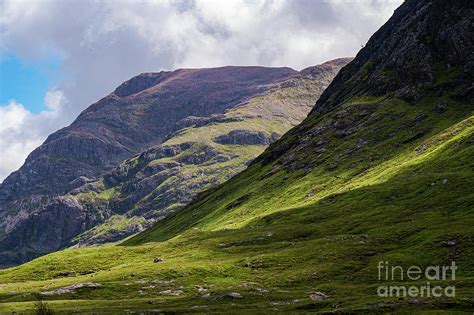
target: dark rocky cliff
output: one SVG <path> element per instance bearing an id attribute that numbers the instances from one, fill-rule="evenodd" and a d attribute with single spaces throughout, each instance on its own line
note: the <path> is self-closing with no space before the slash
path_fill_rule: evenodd
<path id="1" fill-rule="evenodd" d="M 392 18 L 372 36 L 366 45 L 349 65 L 343 69 L 331 85 L 322 95 L 316 105 L 314 110 L 328 110 L 352 95 L 361 94 L 378 96 L 393 93 L 398 97 L 412 103 L 417 102 L 436 86 L 439 95 L 454 88 L 458 90 L 459 98 L 473 98 L 472 75 L 474 68 L 474 57 L 472 43 L 474 37 L 473 14 L 473 2 L 468 0 L 443 1 L 445 0 L 427 1 L 408 0 L 396 10 Z M 460 74 L 453 80 L 446 80 L 445 84 L 440 84 L 437 79 L 438 74 L 449 69 L 454 69 Z"/>
<path id="2" fill-rule="evenodd" d="M 255 162 L 270 163 L 276 159 L 292 168 L 311 168 L 310 164 L 317 165 L 323 160 L 296 159 L 299 154 L 308 154 L 308 149 L 316 156 L 321 156 L 320 152 L 326 145 L 322 139 L 324 134 L 331 134 L 337 138 L 344 139 L 361 129 L 357 126 L 390 101 L 395 99 L 414 105 L 414 112 L 418 103 L 431 97 L 436 111 L 443 112 L 450 101 L 467 102 L 474 98 L 473 74 L 474 70 L 473 40 L 474 36 L 474 2 L 463 0 L 448 1 L 440 0 L 408 0 L 396 10 L 392 18 L 375 33 L 352 61 L 342 69 L 327 89 L 323 92 L 306 120 L 300 125 L 290 131 L 287 135 L 258 158 Z M 408 122 L 399 121 L 400 126 L 387 135 L 393 137 L 394 133 L 401 130 L 409 130 L 413 137 L 427 135 L 429 130 L 414 128 L 428 117 L 425 115 Z M 363 109 L 352 109 L 346 105 L 360 97 L 380 97 L 384 102 L 378 102 L 378 106 L 369 106 Z M 315 121 L 330 113 L 333 119 L 332 124 L 319 125 L 315 126 Z M 385 140 L 380 133 L 378 141 Z M 466 112 L 473 109 L 466 107 Z"/>

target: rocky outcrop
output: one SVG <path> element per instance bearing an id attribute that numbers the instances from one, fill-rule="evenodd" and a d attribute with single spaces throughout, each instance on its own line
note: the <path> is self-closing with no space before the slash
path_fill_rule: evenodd
<path id="1" fill-rule="evenodd" d="M 474 33 L 472 18 L 473 14 L 472 2 L 465 0 L 456 0 L 455 6 L 451 1 L 438 0 L 434 1 L 422 1 L 410 0 L 396 10 L 392 18 L 371 37 L 367 44 L 350 64 L 343 69 L 332 84 L 322 95 L 315 106 L 314 111 L 327 111 L 343 101 L 352 95 L 362 94 L 378 96 L 392 93 L 402 99 L 412 103 L 416 102 L 435 89 L 439 96 L 455 87 L 458 99 L 473 98 L 472 76 L 474 64 L 474 57 L 472 53 L 472 40 Z M 452 74 L 458 73 L 454 81 L 446 76 L 443 83 L 436 79 L 439 74 L 448 72 Z"/>
<path id="2" fill-rule="evenodd" d="M 256 132 L 254 131 L 242 129 L 238 129 L 232 131 L 227 134 L 219 136 L 213 140 L 217 143 L 224 144 L 249 145 L 268 145 L 277 140 L 280 136 L 276 133 L 273 133 L 270 135 L 267 133 L 259 131 Z"/>
<path id="3" fill-rule="evenodd" d="M 88 283 L 83 283 L 75 284 L 59 288 L 54 290 L 48 291 L 39 292 L 40 295 L 51 296 L 63 294 L 69 294 L 76 293 L 77 290 L 86 288 L 89 289 L 94 289 L 102 286 L 98 283 L 86 282 Z"/>
<path id="4" fill-rule="evenodd" d="M 224 115 L 211 115 L 210 117 L 190 116 L 183 119 L 177 122 L 177 127 L 180 130 L 189 127 L 201 127 L 212 124 L 226 123 L 242 121 L 246 118 L 242 117 L 227 117 Z"/>
<path id="5" fill-rule="evenodd" d="M 5 230 L 6 234 L 2 239 L 0 243 L 0 266 L 7 266 L 13 264 L 17 264 L 37 257 L 38 252 L 45 252 L 61 248 L 67 245 L 67 241 L 83 231 L 93 227 L 97 223 L 102 221 L 104 218 L 100 212 L 101 204 L 96 204 L 93 211 L 82 205 L 74 198 L 63 196 L 49 198 L 43 197 L 39 198 L 31 197 L 27 200 L 22 200 L 22 209 L 14 216 L 10 216 L 6 222 Z"/>

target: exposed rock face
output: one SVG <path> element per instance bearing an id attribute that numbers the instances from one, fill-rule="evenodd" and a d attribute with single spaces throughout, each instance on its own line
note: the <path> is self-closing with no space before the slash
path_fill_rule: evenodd
<path id="1" fill-rule="evenodd" d="M 414 103 L 424 97 L 436 84 L 439 95 L 456 87 L 458 91 L 458 98 L 463 99 L 473 97 L 472 75 L 474 68 L 474 54 L 472 54 L 472 40 L 474 33 L 472 17 L 473 13 L 472 1 L 466 0 L 445 1 L 441 0 L 429 1 L 408 0 L 405 4 L 396 10 L 392 18 L 379 30 L 372 36 L 367 44 L 322 95 L 315 106 L 314 111 L 327 111 L 352 95 L 362 94 L 375 96 L 384 95 L 389 92 L 404 100 Z M 437 81 L 437 74 L 453 68 L 459 74 L 455 80 L 446 80 L 446 84 L 440 86 Z"/>
<path id="2" fill-rule="evenodd" d="M 289 170 L 302 169 L 309 171 L 326 161 L 324 154 L 328 149 L 329 143 L 336 139 L 348 139 L 362 129 L 386 117 L 374 114 L 395 99 L 415 105 L 423 99 L 430 97 L 436 102 L 433 111 L 441 115 L 447 108 L 446 99 L 463 102 L 473 99 L 474 90 L 473 79 L 474 67 L 473 40 L 474 36 L 473 7 L 472 2 L 463 0 L 449 1 L 436 0 L 430 1 L 408 0 L 396 10 L 392 18 L 373 35 L 367 44 L 347 66 L 343 68 L 330 85 L 322 94 L 306 120 L 300 125 L 292 130 L 284 137 L 253 162 L 266 164 L 277 160 Z M 410 143 L 424 136 L 428 132 L 420 126 L 429 117 L 423 114 L 410 119 L 405 113 L 393 114 L 391 120 L 397 120 L 397 127 L 386 135 L 376 130 L 372 130 L 372 144 L 394 136 L 401 131 L 408 132 L 412 135 L 401 141 L 401 145 Z M 367 144 L 367 140 L 359 138 L 359 144 L 345 152 L 347 156 Z M 365 105 L 364 100 L 358 100 L 354 97 L 380 97 L 381 101 Z M 324 123 L 313 124 L 323 115 L 328 115 Z M 313 159 L 305 159 L 301 156 L 313 154 Z M 358 106 L 348 106 L 352 102 Z"/>
<path id="3" fill-rule="evenodd" d="M 89 243 L 117 240 L 143 229 L 189 202 L 198 192 L 222 182 L 240 170 L 280 134 L 297 124 L 306 116 L 314 102 L 342 65 L 350 60 L 346 59 L 331 62 L 300 72 L 288 68 L 228 67 L 209 69 L 183 69 L 170 72 L 144 73 L 122 84 L 112 93 L 89 107 L 69 126 L 54 133 L 38 148 L 31 153 L 22 167 L 7 178 L 0 186 L 0 266 L 20 263 L 76 242 Z M 220 143 L 212 140 L 224 139 L 225 135 L 251 148 L 242 153 L 225 141 Z M 278 130 L 268 130 L 268 123 L 278 121 Z"/>
<path id="4" fill-rule="evenodd" d="M 225 135 L 218 136 L 215 140 L 215 142 L 222 144 L 252 145 L 262 144 L 263 145 L 267 145 L 277 140 L 279 136 L 276 132 L 271 135 L 264 132 L 258 132 L 247 130 L 241 129 L 237 129 L 239 130 L 234 130 L 229 133 Z"/>
<path id="5" fill-rule="evenodd" d="M 85 288 L 90 288 L 94 289 L 99 287 L 102 285 L 97 283 L 88 282 L 86 283 L 75 284 L 63 287 L 50 291 L 39 292 L 39 294 L 49 296 L 51 296 L 63 294 L 68 294 L 75 293 L 77 290 Z"/>
<path id="6" fill-rule="evenodd" d="M 74 198 L 60 196 L 45 200 L 48 197 L 42 197 L 43 200 L 38 200 L 37 207 L 31 210 L 27 208 L 23 208 L 14 216 L 7 217 L 5 235 L 2 239 L 0 244 L 1 258 L 2 263 L 9 262 L 26 261 L 37 255 L 37 252 L 45 252 L 50 250 L 50 248 L 60 248 L 68 244 L 64 241 L 73 237 L 85 229 L 91 228 L 103 219 L 97 210 L 100 206 L 93 210 L 85 208 Z M 31 207 L 36 204 L 29 199 L 26 203 L 26 207 Z"/>

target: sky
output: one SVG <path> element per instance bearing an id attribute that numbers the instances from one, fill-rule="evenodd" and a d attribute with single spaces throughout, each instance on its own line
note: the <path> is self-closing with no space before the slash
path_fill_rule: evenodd
<path id="1" fill-rule="evenodd" d="M 287 66 L 298 70 L 336 58 L 354 56 L 376 30 L 391 16 L 402 0 L 155 0 L 0 0 L 0 182 L 23 164 L 27 155 L 44 141 L 49 134 L 70 124 L 80 112 L 112 91 L 122 82 L 142 72 L 233 65 Z"/>

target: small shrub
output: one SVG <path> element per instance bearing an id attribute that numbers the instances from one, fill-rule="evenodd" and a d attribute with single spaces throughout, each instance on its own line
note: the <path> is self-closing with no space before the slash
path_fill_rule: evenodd
<path id="1" fill-rule="evenodd" d="M 52 309 L 43 301 L 38 301 L 35 305 L 35 314 L 38 315 L 53 315 L 54 313 Z"/>

